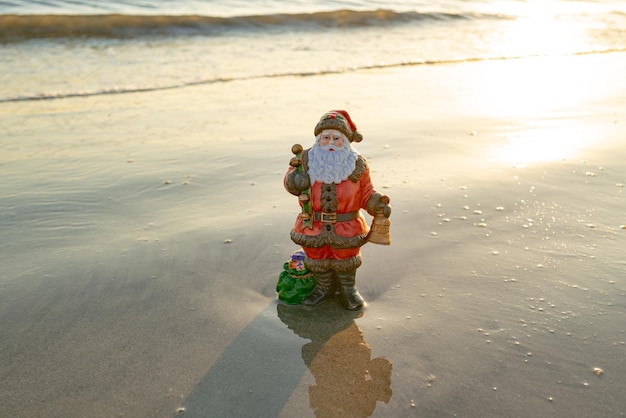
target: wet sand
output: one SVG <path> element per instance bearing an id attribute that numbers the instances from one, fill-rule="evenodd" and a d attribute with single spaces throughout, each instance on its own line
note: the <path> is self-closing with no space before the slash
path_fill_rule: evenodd
<path id="1" fill-rule="evenodd" d="M 201 86 L 158 92 L 0 105 L 1 154 L 0 255 L 0 415 L 24 417 L 311 416 L 440 417 L 457 416 L 624 417 L 625 335 L 626 158 L 626 54 L 604 54 L 385 69 L 319 77 L 272 78 Z M 370 305 L 361 315 L 345 312 L 334 301 L 313 311 L 276 304 L 274 287 L 284 261 L 295 248 L 288 235 L 297 212 L 297 201 L 281 188 L 293 143 L 311 145 L 313 126 L 321 114 L 332 108 L 348 109 L 365 138 L 356 148 L 369 159 L 374 185 L 392 198 L 391 247 L 365 245 L 356 283 Z"/>

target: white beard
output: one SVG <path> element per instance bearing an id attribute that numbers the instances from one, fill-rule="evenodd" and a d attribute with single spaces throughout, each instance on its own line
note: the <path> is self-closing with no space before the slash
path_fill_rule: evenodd
<path id="1" fill-rule="evenodd" d="M 343 147 L 339 148 L 330 144 L 325 147 L 320 146 L 317 141 L 308 152 L 308 173 L 312 183 L 316 181 L 329 184 L 334 183 L 338 184 L 347 179 L 354 170 L 359 153 L 352 148 L 346 140 Z M 334 152 L 327 151 L 330 147 L 334 148 Z"/>

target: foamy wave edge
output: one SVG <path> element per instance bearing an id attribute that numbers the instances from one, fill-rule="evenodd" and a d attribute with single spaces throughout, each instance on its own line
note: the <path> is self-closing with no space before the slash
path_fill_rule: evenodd
<path id="1" fill-rule="evenodd" d="M 340 28 L 374 26 L 423 21 L 441 21 L 479 19 L 509 19 L 505 16 L 468 13 L 461 14 L 445 13 L 396 12 L 384 9 L 364 11 L 345 10 L 294 14 L 280 14 L 222 17 L 194 15 L 128 15 L 118 14 L 96 15 L 0 15 L 0 41 L 12 41 L 28 39 L 53 38 L 100 37 L 111 38 L 130 38 L 139 36 L 170 35 L 217 35 L 228 30 L 246 30 L 274 28 L 310 29 L 331 27 Z"/>
<path id="2" fill-rule="evenodd" d="M 546 57 L 549 55 L 533 54 L 532 55 L 499 57 L 477 57 L 458 59 L 430 60 L 373 64 L 347 68 L 328 70 L 293 72 L 255 75 L 227 78 L 218 77 L 168 85 L 141 87 L 118 87 L 94 91 L 60 92 L 31 94 L 9 97 L 0 97 L 0 103 L 39 101 L 73 98 L 84 98 L 96 96 L 153 92 L 178 89 L 195 86 L 258 79 L 293 77 L 304 77 L 321 76 L 371 70 L 414 66 L 455 64 L 486 61 L 497 61 L 516 60 L 532 58 Z M 571 56 L 616 53 L 626 53 L 626 48 L 614 48 L 616 49 L 592 50 L 561 54 L 563 56 Z"/>

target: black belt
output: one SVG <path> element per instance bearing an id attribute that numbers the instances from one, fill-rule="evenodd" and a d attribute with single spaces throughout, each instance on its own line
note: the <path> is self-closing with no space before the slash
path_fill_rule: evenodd
<path id="1" fill-rule="evenodd" d="M 314 212 L 314 221 L 320 221 L 324 223 L 328 223 L 345 222 L 353 220 L 359 218 L 360 211 L 351 212 L 338 214 L 335 212 Z"/>

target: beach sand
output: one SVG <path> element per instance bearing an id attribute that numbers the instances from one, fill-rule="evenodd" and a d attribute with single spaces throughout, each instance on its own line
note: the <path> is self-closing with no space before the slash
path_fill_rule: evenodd
<path id="1" fill-rule="evenodd" d="M 160 416 L 255 417 L 333 416 L 418 417 L 604 417 L 625 415 L 626 199 L 623 186 L 626 181 L 626 53 L 604 54 L 402 67 L 323 76 L 247 80 L 144 93 L 0 104 L 2 196 L 0 238 L 0 415 L 20 417 L 155 417 Z M 356 283 L 370 305 L 361 313 L 346 312 L 334 301 L 313 310 L 277 304 L 274 288 L 283 263 L 296 248 L 288 236 L 298 210 L 296 199 L 282 189 L 293 143 L 312 145 L 314 125 L 322 114 L 337 107 L 348 110 L 365 138 L 356 148 L 367 157 L 376 188 L 392 197 L 391 246 L 365 245 Z"/>

